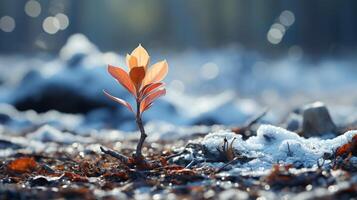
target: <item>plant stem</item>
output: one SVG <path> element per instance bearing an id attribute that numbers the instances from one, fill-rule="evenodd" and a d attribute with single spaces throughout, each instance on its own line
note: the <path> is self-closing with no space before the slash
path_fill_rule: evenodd
<path id="1" fill-rule="evenodd" d="M 143 123 L 141 118 L 140 107 L 140 102 L 141 101 L 137 100 L 137 107 L 136 118 L 136 122 L 141 134 L 140 135 L 140 139 L 137 146 L 136 151 L 135 157 L 141 159 L 143 158 L 142 151 L 143 144 L 147 136 L 144 129 Z"/>

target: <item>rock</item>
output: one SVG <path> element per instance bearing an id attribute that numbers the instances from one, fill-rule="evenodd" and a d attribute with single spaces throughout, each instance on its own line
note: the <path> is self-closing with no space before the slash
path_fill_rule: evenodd
<path id="1" fill-rule="evenodd" d="M 48 177 L 40 175 L 38 176 L 36 176 L 30 179 L 29 182 L 30 186 L 34 187 L 37 186 L 41 186 L 54 185 L 59 184 L 59 180 L 63 177 Z"/>
<path id="2" fill-rule="evenodd" d="M 308 137 L 317 136 L 322 136 L 327 133 L 332 133 L 336 130 L 336 126 L 332 120 L 327 108 L 322 102 L 314 102 L 303 107 L 303 130 L 304 136 Z"/>
<path id="3" fill-rule="evenodd" d="M 57 110 L 61 112 L 68 113 L 87 113 L 94 109 L 106 107 L 111 107 L 110 102 L 104 101 L 100 98 L 96 99 L 86 96 L 71 88 L 57 83 L 49 84 L 45 85 L 46 83 L 40 87 L 36 93 L 32 94 L 28 93 L 21 97 L 17 99 L 13 103 L 17 109 L 22 111 L 32 109 L 36 111 L 42 113 L 51 110 Z M 67 100 L 63 99 L 67 98 Z"/>

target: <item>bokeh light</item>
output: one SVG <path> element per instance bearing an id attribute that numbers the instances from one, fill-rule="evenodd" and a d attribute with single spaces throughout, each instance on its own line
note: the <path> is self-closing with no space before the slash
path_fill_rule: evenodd
<path id="1" fill-rule="evenodd" d="M 60 24 L 59 20 L 55 17 L 47 17 L 43 22 L 42 26 L 44 31 L 49 34 L 53 34 L 57 33 L 60 29 Z"/>
<path id="2" fill-rule="evenodd" d="M 9 16 L 3 16 L 2 18 L 1 16 L 0 23 L 0 29 L 5 32 L 12 32 L 15 28 L 16 26 L 14 18 L 13 18 Z"/>
<path id="3" fill-rule="evenodd" d="M 172 80 L 169 85 L 169 87 L 173 89 L 175 92 L 176 93 L 180 93 L 180 94 L 185 92 L 185 86 L 183 82 L 179 80 Z"/>
<path id="4" fill-rule="evenodd" d="M 274 23 L 271 27 L 273 29 L 278 29 L 283 35 L 286 31 L 285 25 L 284 27 L 282 24 L 278 23 Z"/>
<path id="5" fill-rule="evenodd" d="M 283 35 L 282 31 L 276 28 L 271 28 L 268 32 L 267 37 L 268 41 L 273 44 L 279 44 L 281 41 L 283 37 Z"/>
<path id="6" fill-rule="evenodd" d="M 25 5 L 25 8 L 24 9 L 26 14 L 29 16 L 34 18 L 39 16 L 41 13 L 41 7 L 40 3 L 34 0 L 32 0 L 28 1 Z"/>
<path id="7" fill-rule="evenodd" d="M 68 15 L 66 15 L 62 13 L 59 13 L 55 15 L 55 16 L 59 22 L 60 28 L 59 26 L 60 30 L 65 30 L 69 25 L 69 20 L 67 16 Z"/>
<path id="8" fill-rule="evenodd" d="M 282 12 L 279 18 L 279 20 L 283 25 L 287 26 L 291 26 L 295 21 L 295 17 L 294 13 L 288 10 L 286 10 Z"/>
<path id="9" fill-rule="evenodd" d="M 211 62 L 209 62 L 207 63 L 203 65 L 202 64 L 201 71 L 201 77 L 204 79 L 208 80 L 213 79 L 217 77 L 219 73 L 219 68 L 216 63 Z"/>
<path id="10" fill-rule="evenodd" d="M 279 44 L 282 40 L 286 32 L 289 28 L 295 21 L 295 16 L 292 12 L 288 10 L 284 10 L 280 15 L 278 19 L 278 22 L 274 23 L 270 28 L 267 34 L 267 40 L 272 44 Z"/>

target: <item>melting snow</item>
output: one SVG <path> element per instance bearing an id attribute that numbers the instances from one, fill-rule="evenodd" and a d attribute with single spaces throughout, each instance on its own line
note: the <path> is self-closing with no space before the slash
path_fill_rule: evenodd
<path id="1" fill-rule="evenodd" d="M 248 167 L 251 169 L 270 169 L 274 164 L 279 163 L 292 164 L 296 166 L 312 167 L 317 164 L 318 160 L 326 153 L 332 154 L 336 148 L 350 141 L 357 131 L 349 131 L 333 139 L 307 138 L 302 137 L 295 133 L 286 130 L 282 128 L 270 125 L 261 125 L 257 131 L 257 135 L 251 137 L 244 141 L 241 136 L 229 131 L 220 131 L 208 134 L 200 143 L 205 146 L 208 151 L 214 155 L 220 155 L 217 149 L 221 149 L 225 137 L 230 144 L 234 140 L 232 147 L 235 152 L 254 159 L 242 165 L 238 164 L 240 168 Z"/>
<path id="2" fill-rule="evenodd" d="M 91 140 L 91 139 L 76 135 L 66 132 L 62 132 L 59 130 L 55 128 L 48 125 L 44 125 L 34 132 L 27 135 L 27 138 L 43 142 L 57 142 L 61 143 L 70 144 L 76 142 L 87 143 L 93 140 Z"/>

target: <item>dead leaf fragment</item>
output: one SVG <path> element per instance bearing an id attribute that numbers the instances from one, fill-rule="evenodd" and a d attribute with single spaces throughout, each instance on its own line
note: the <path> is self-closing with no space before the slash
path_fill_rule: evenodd
<path id="1" fill-rule="evenodd" d="M 67 177 L 70 181 L 75 182 L 88 182 L 88 181 L 87 177 L 84 177 L 74 173 L 70 172 L 65 172 L 63 175 L 63 177 Z"/>
<path id="2" fill-rule="evenodd" d="M 9 170 L 18 173 L 24 173 L 33 171 L 38 165 L 36 161 L 32 158 L 28 157 L 22 157 L 10 162 L 7 167 L 8 167 Z"/>
<path id="3" fill-rule="evenodd" d="M 342 156 L 346 155 L 351 154 L 355 156 L 357 156 L 357 135 L 355 135 L 350 142 L 343 145 L 338 148 L 337 148 L 336 152 L 336 156 Z"/>

